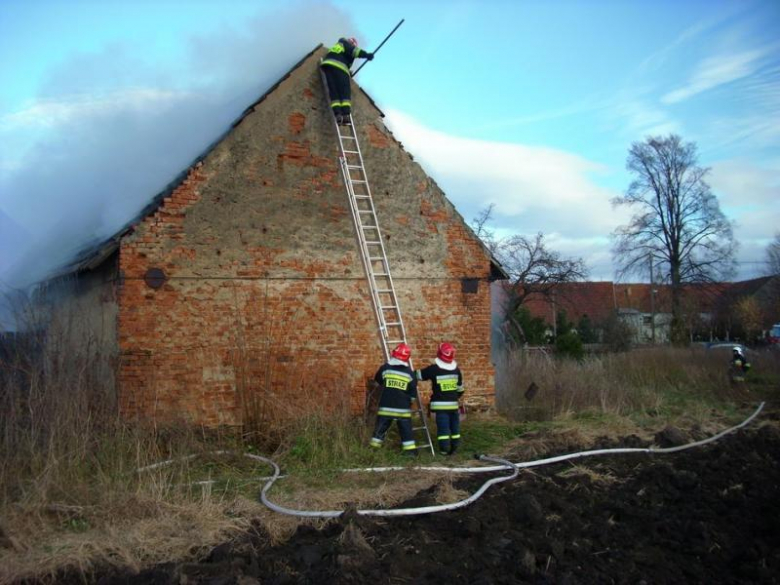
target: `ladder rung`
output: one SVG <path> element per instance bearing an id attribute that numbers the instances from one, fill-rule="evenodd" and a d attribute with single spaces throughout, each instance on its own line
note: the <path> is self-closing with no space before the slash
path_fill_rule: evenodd
<path id="1" fill-rule="evenodd" d="M 380 273 L 376 272 L 372 274 L 375 276 L 389 276 L 389 274 L 385 273 Z"/>
<path id="2" fill-rule="evenodd" d="M 387 310 L 399 308 L 397 306 L 393 305 L 389 305 L 387 306 L 381 306 L 380 308 L 383 310 Z"/>
<path id="3" fill-rule="evenodd" d="M 358 213 L 362 213 L 364 214 L 369 213 L 373 213 L 373 211 L 371 210 L 358 210 Z"/>
<path id="4" fill-rule="evenodd" d="M 364 180 L 359 180 L 351 179 L 349 180 L 353 183 L 360 183 L 364 184 L 368 182 Z"/>
<path id="5" fill-rule="evenodd" d="M 359 152 L 357 151 L 347 150 L 343 150 L 344 153 L 351 154 L 359 154 Z"/>
<path id="6" fill-rule="evenodd" d="M 386 325 L 386 327 L 394 327 L 401 326 L 401 323 L 399 322 L 388 322 L 384 325 Z"/>
<path id="7" fill-rule="evenodd" d="M 347 168 L 350 169 L 360 169 L 362 170 L 364 168 L 360 165 L 347 165 Z"/>
<path id="8" fill-rule="evenodd" d="M 355 198 L 366 199 L 370 199 L 370 196 L 368 195 L 363 195 L 355 194 L 354 196 Z"/>
<path id="9" fill-rule="evenodd" d="M 363 225 L 362 228 L 362 229 L 369 230 L 377 230 L 378 228 L 378 226 Z"/>
<path id="10" fill-rule="evenodd" d="M 342 139 L 346 139 L 355 140 L 357 139 L 353 136 L 344 135 L 340 135 L 341 140 Z"/>
<path id="11" fill-rule="evenodd" d="M 391 289 L 379 289 L 378 288 L 377 293 L 391 293 L 394 291 Z"/>
<path id="12" fill-rule="evenodd" d="M 381 241 L 366 241 L 366 244 L 369 245 L 381 245 Z"/>

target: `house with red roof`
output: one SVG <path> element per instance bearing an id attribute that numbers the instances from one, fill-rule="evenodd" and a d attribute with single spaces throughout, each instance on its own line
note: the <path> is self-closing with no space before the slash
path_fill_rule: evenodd
<path id="1" fill-rule="evenodd" d="M 548 326 L 551 336 L 555 335 L 559 321 L 562 317 L 576 325 L 587 319 L 601 335 L 611 319 L 617 319 L 630 326 L 634 344 L 666 344 L 670 338 L 671 314 L 671 288 L 667 285 L 640 283 L 572 282 L 559 285 L 547 294 L 528 292 L 522 306 L 528 310 L 531 316 L 542 319 Z M 772 276 L 732 283 L 705 283 L 685 286 L 682 295 L 683 316 L 691 341 L 705 341 L 739 339 L 745 340 L 747 335 L 741 324 L 737 306 L 748 297 L 758 308 L 762 334 L 771 329 L 772 325 L 780 320 L 780 276 Z M 496 310 L 501 311 L 500 298 L 509 298 L 505 290 L 503 295 L 496 294 Z M 495 283 L 495 288 L 510 287 L 509 283 Z"/>

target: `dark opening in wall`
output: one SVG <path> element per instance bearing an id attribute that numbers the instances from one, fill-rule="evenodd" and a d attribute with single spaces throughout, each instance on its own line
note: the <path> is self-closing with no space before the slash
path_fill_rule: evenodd
<path id="1" fill-rule="evenodd" d="M 478 278 L 462 278 L 461 281 L 461 292 L 467 294 L 475 294 L 478 292 L 479 280 Z"/>
<path id="2" fill-rule="evenodd" d="M 155 289 L 158 289 L 164 285 L 167 279 L 167 278 L 163 270 L 158 268 L 151 268 L 146 271 L 144 276 L 144 280 L 148 287 Z"/>

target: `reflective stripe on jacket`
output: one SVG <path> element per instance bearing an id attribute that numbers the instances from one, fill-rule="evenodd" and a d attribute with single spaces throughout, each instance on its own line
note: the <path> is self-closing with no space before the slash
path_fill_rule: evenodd
<path id="1" fill-rule="evenodd" d="M 417 379 L 421 381 L 432 381 L 432 395 L 430 405 L 431 411 L 440 411 L 444 410 L 451 411 L 458 411 L 458 401 L 464 392 L 462 375 L 460 370 L 456 367 L 453 369 L 447 370 L 434 363 L 427 367 L 416 372 Z"/>
<path id="2" fill-rule="evenodd" d="M 321 66 L 330 66 L 335 67 L 351 75 L 350 68 L 353 63 L 355 58 L 360 58 L 366 55 L 367 52 L 352 44 L 346 38 L 341 38 L 329 51 L 321 63 Z"/>
<path id="3" fill-rule="evenodd" d="M 383 388 L 379 403 L 378 415 L 396 418 L 411 418 L 411 401 L 417 397 L 417 382 L 414 376 L 414 372 L 406 365 L 386 363 L 377 371 L 374 379 Z"/>

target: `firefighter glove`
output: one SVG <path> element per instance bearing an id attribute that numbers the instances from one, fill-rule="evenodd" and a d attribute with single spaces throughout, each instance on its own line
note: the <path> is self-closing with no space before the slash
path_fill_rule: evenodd
<path id="1" fill-rule="evenodd" d="M 374 54 L 370 52 L 369 52 L 365 54 L 365 59 L 369 61 L 373 60 L 374 56 Z"/>

